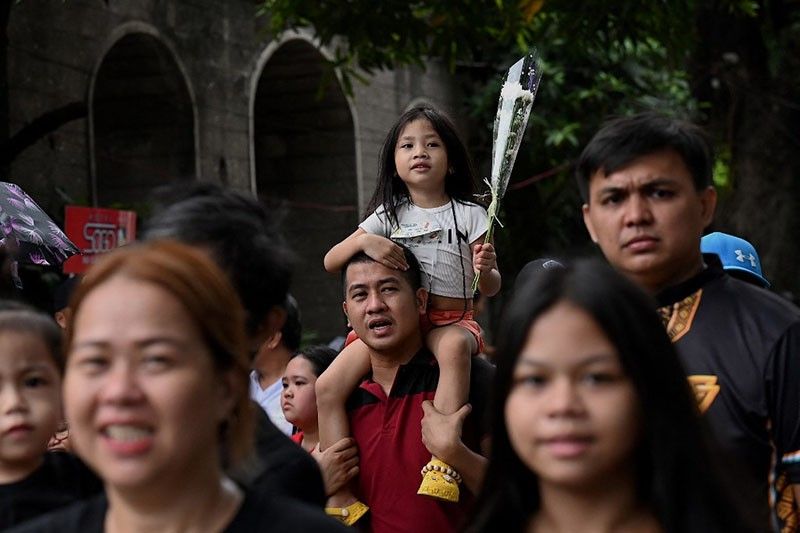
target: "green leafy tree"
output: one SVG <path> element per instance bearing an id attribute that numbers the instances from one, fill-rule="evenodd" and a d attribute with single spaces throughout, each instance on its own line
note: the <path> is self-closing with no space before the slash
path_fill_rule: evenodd
<path id="1" fill-rule="evenodd" d="M 736 231 L 759 244 L 767 271 L 778 287 L 800 288 L 787 266 L 797 264 L 798 246 L 784 238 L 788 229 L 798 229 L 796 178 L 800 170 L 798 120 L 800 4 L 787 0 L 652 0 L 644 2 L 537 0 L 478 2 L 451 0 L 406 2 L 361 0 L 331 1 L 264 0 L 259 7 L 271 31 L 310 26 L 322 44 L 335 51 L 331 66 L 339 69 L 348 84 L 376 70 L 423 64 L 431 57 L 444 61 L 466 89 L 465 109 L 473 121 L 472 153 L 487 175 L 491 149 L 491 129 L 503 71 L 523 53 L 536 46 L 543 60 L 543 79 L 527 132 L 504 203 L 505 230 L 497 233 L 504 270 L 514 272 L 525 262 L 546 252 L 590 250 L 577 207 L 580 203 L 572 178 L 572 166 L 583 145 L 606 117 L 653 109 L 697 120 L 709 127 L 721 156 L 714 176 L 723 193 L 718 229 Z M 779 199 L 789 200 L 789 207 L 762 210 Z"/>

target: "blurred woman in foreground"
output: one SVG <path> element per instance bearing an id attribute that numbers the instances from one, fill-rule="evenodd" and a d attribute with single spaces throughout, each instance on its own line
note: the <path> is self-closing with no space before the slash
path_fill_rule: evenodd
<path id="1" fill-rule="evenodd" d="M 180 244 L 165 241 L 126 247 L 111 253 L 90 271 L 72 299 L 73 316 L 68 332 L 68 352 L 64 385 L 64 404 L 74 450 L 103 479 L 106 495 L 31 523 L 27 531 L 183 531 L 335 530 L 338 526 L 316 510 L 276 498 L 262 498 L 236 485 L 223 472 L 223 463 L 234 465 L 252 450 L 252 406 L 248 396 L 248 373 L 243 311 L 224 274 L 203 253 Z"/>

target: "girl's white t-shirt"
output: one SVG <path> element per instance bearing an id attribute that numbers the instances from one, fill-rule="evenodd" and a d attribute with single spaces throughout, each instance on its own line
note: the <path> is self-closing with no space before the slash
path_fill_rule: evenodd
<path id="1" fill-rule="evenodd" d="M 470 244 L 487 232 L 488 218 L 486 209 L 477 204 L 452 200 L 442 206 L 431 208 L 421 208 L 408 201 L 402 202 L 397 209 L 398 224 L 393 227 L 381 206 L 358 226 L 366 232 L 386 237 L 406 246 L 414 253 L 423 271 L 423 286 L 433 294 L 456 298 L 471 298 L 470 289 L 474 274 Z"/>

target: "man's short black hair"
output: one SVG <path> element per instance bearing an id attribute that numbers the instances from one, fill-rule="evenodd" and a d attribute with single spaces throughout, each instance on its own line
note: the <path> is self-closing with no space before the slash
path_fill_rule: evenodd
<path id="1" fill-rule="evenodd" d="M 400 245 L 403 250 L 404 255 L 408 268 L 404 271 L 398 271 L 407 281 L 414 291 L 422 287 L 422 276 L 420 264 L 412 252 L 406 246 Z M 363 252 L 358 252 L 351 257 L 345 264 L 342 270 L 342 284 L 346 299 L 347 291 L 347 273 L 348 269 L 352 264 L 367 263 L 371 263 L 378 262 Z"/>
<path id="2" fill-rule="evenodd" d="M 577 165 L 576 176 L 579 191 L 584 202 L 589 203 L 589 181 L 596 172 L 601 171 L 607 175 L 615 172 L 641 157 L 666 149 L 674 150 L 682 159 L 692 176 L 696 190 L 701 191 L 712 184 L 713 160 L 713 150 L 707 136 L 701 128 L 689 122 L 654 112 L 647 112 L 628 117 L 617 118 L 607 121 L 584 148 Z"/>
<path id="3" fill-rule="evenodd" d="M 229 276 L 247 313 L 248 334 L 254 335 L 272 307 L 284 305 L 291 279 L 292 255 L 286 246 L 273 213 L 268 212 L 256 198 L 212 184 L 200 183 L 192 185 L 181 184 L 178 192 L 161 189 L 158 193 L 161 198 L 169 198 L 171 203 L 162 202 L 146 227 L 145 239 L 174 239 L 188 244 L 207 248 L 217 263 Z"/>

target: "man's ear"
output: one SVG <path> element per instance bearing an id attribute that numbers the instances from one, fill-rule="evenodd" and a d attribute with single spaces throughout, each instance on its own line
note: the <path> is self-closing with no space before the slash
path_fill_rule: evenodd
<path id="1" fill-rule="evenodd" d="M 348 327 L 353 327 L 350 323 L 347 307 L 347 304 L 346 300 L 342 302 L 342 309 L 344 314 L 347 319 L 347 323 Z"/>
<path id="2" fill-rule="evenodd" d="M 594 230 L 590 215 L 590 206 L 588 203 L 584 203 L 582 206 L 583 221 L 592 241 L 596 244 L 598 243 L 598 239 Z"/>
<path id="3" fill-rule="evenodd" d="M 701 216 L 704 224 L 704 228 L 708 227 L 711 223 L 713 219 L 716 207 L 718 197 L 715 189 L 713 186 L 709 186 L 699 192 L 701 207 Z"/>
<path id="4" fill-rule="evenodd" d="M 415 294 L 418 310 L 421 315 L 425 314 L 427 310 L 428 294 L 427 290 L 423 288 L 417 289 Z"/>
<path id="5" fill-rule="evenodd" d="M 69 313 L 70 311 L 68 307 L 63 310 L 55 312 L 54 317 L 56 322 L 62 330 L 66 329 L 69 319 Z"/>
<path id="6" fill-rule="evenodd" d="M 257 348 L 271 340 L 273 336 L 281 331 L 286 321 L 287 314 L 285 309 L 275 304 L 267 313 L 260 324 L 256 333 L 255 344 Z"/>
<path id="7" fill-rule="evenodd" d="M 280 330 L 275 332 L 264 341 L 263 347 L 269 350 L 273 350 L 278 347 L 282 339 L 282 331 Z"/>

